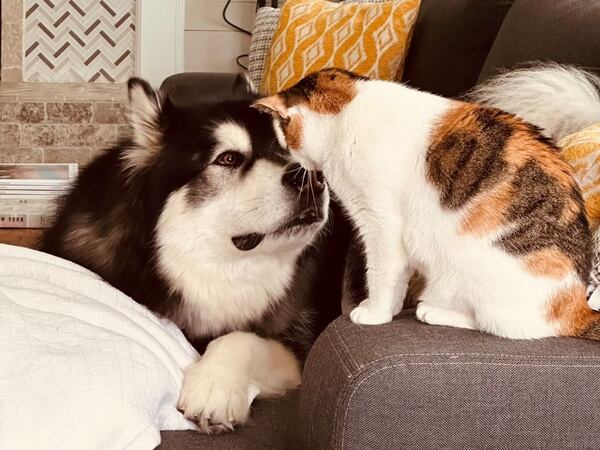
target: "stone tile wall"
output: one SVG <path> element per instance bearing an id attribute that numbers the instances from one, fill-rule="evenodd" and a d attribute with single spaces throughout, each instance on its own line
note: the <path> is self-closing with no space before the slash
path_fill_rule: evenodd
<path id="1" fill-rule="evenodd" d="M 0 0 L 2 6 L 1 15 L 1 48 L 0 71 L 0 76 L 3 81 L 21 81 L 23 77 L 23 34 L 22 30 L 23 20 L 23 0 Z"/>
<path id="2" fill-rule="evenodd" d="M 98 78 L 88 74 L 95 81 L 124 81 L 132 70 L 134 17 L 133 12 L 135 0 L 110 0 L 106 1 L 86 0 L 52 2 L 44 0 L 0 0 L 1 7 L 0 110 L 0 163 L 13 162 L 75 162 L 85 166 L 91 158 L 129 132 L 125 111 L 126 87 L 125 83 L 67 83 L 72 78 L 60 76 L 33 77 L 36 81 L 55 80 L 61 82 L 23 82 L 24 68 L 34 74 L 38 53 L 62 59 L 50 63 L 57 68 L 73 69 L 77 67 L 77 58 L 68 49 L 77 47 L 79 56 L 88 51 L 96 55 L 97 71 L 103 70 L 110 75 Z M 81 28 L 86 20 L 92 20 L 90 32 L 84 27 L 85 42 L 79 38 L 84 48 L 79 48 L 69 40 L 73 35 L 73 26 Z M 50 24 L 56 29 L 52 38 L 36 39 L 36 30 L 42 29 L 41 24 L 49 30 Z M 24 64 L 24 44 L 28 42 L 30 65 Z M 110 51 L 93 47 L 97 45 L 111 47 L 116 47 Z M 81 75 L 73 80 L 87 80 L 86 76 Z M 24 40 L 24 35 L 35 39 L 31 42 Z M 110 68 L 117 70 L 111 76 Z"/>
<path id="3" fill-rule="evenodd" d="M 74 162 L 84 166 L 96 155 L 129 133 L 129 128 L 125 105 L 122 99 L 107 96 L 85 101 L 70 99 L 68 95 L 64 98 L 54 92 L 54 98 L 36 98 L 28 89 L 28 95 L 13 96 L 6 94 L 8 90 L 4 89 L 0 94 L 0 163 L 21 162 Z"/>

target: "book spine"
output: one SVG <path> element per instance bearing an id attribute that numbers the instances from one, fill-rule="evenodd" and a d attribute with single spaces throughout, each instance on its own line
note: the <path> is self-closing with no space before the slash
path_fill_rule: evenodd
<path id="1" fill-rule="evenodd" d="M 51 224 L 54 216 L 50 213 L 0 213 L 0 228 L 48 228 Z"/>
<path id="2" fill-rule="evenodd" d="M 13 190 L 15 189 L 20 190 L 68 190 L 72 188 L 72 183 L 47 183 L 12 182 L 8 182 L 5 180 L 0 180 L 0 189 Z"/>
<path id="3" fill-rule="evenodd" d="M 57 164 L 18 163 L 12 164 L 0 163 L 0 179 L 5 180 L 36 180 L 53 182 L 54 181 L 71 181 L 77 177 L 78 173 L 78 165 L 74 164 L 56 163 Z"/>
<path id="4" fill-rule="evenodd" d="M 0 196 L 0 208 L 10 207 L 29 206 L 44 207 L 46 206 L 50 207 L 58 204 L 58 197 L 56 196 Z"/>
<path id="5" fill-rule="evenodd" d="M 24 178 L 20 178 L 0 177 L 0 185 L 6 184 L 7 185 L 69 185 L 73 183 L 74 179 L 62 179 Z"/>
<path id="6" fill-rule="evenodd" d="M 53 197 L 64 195 L 68 193 L 68 190 L 28 190 L 6 189 L 0 189 L 0 199 L 3 196 L 9 197 L 10 196 L 20 196 L 35 195 L 39 196 L 46 195 L 55 196 Z"/>

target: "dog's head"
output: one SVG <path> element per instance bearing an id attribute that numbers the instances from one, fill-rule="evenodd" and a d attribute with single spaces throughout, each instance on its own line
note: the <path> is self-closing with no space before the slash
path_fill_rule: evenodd
<path id="1" fill-rule="evenodd" d="M 129 80 L 130 117 L 133 130 L 132 145 L 123 154 L 123 166 L 133 183 L 142 178 L 152 198 L 164 199 L 157 225 L 157 239 L 159 247 L 172 247 L 176 252 L 201 252 L 203 258 L 212 257 L 227 261 L 255 254 L 283 254 L 287 252 L 298 252 L 306 247 L 321 229 L 327 219 L 329 196 L 327 186 L 319 174 L 306 172 L 292 162 L 288 151 L 281 147 L 269 116 L 249 107 L 254 98 L 205 103 L 183 109 L 175 106 L 142 80 L 136 78 Z"/>

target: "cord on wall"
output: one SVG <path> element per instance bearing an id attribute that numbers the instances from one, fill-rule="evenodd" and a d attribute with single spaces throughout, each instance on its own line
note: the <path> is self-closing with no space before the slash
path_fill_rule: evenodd
<path id="1" fill-rule="evenodd" d="M 233 0 L 227 0 L 222 12 L 222 16 L 224 21 L 230 26 L 235 29 L 248 35 L 251 35 L 251 31 L 244 29 L 228 20 L 227 15 L 227 11 L 232 1 Z"/>
<path id="2" fill-rule="evenodd" d="M 238 31 L 239 31 L 248 35 L 251 35 L 251 32 L 235 24 L 228 20 L 227 15 L 227 11 L 232 1 L 233 0 L 227 0 L 225 5 L 222 11 L 222 17 L 225 22 L 230 26 Z M 249 55 L 247 54 L 243 54 L 236 57 L 236 64 L 244 70 L 247 70 L 248 68 L 240 62 L 240 59 Z"/>
<path id="3" fill-rule="evenodd" d="M 248 70 L 248 67 L 241 63 L 240 60 L 242 58 L 248 57 L 250 55 L 248 54 L 243 54 L 236 57 L 236 64 L 244 70 Z"/>

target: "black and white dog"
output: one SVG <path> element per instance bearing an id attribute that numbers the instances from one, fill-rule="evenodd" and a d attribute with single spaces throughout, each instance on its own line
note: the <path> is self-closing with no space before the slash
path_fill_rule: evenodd
<path id="1" fill-rule="evenodd" d="M 66 198 L 54 225 L 45 233 L 42 249 L 87 267 L 142 304 L 175 322 L 204 356 L 186 370 L 179 405 L 187 417 L 197 420 L 203 432 L 224 431 L 246 421 L 249 410 L 249 393 L 254 385 L 262 395 L 280 394 L 299 384 L 301 360 L 317 334 L 339 313 L 346 252 L 352 229 L 337 209 L 330 205 L 328 188 L 318 174 L 305 172 L 293 165 L 277 137 L 270 117 L 250 107 L 252 94 L 184 109 L 178 108 L 142 80 L 133 78 L 129 83 L 132 136 L 100 156 L 83 170 L 72 193 Z"/>

